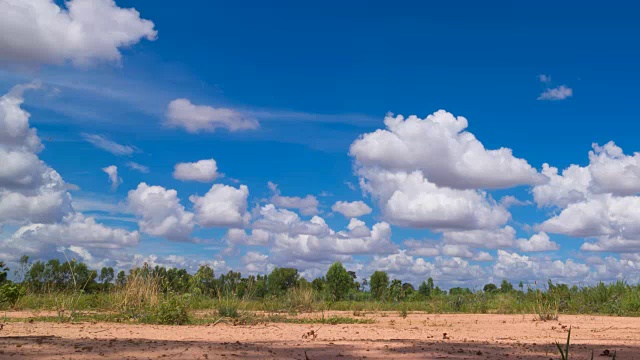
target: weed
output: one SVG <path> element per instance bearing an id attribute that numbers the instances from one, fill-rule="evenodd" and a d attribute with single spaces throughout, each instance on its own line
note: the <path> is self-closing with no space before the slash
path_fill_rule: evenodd
<path id="1" fill-rule="evenodd" d="M 218 305 L 217 309 L 219 317 L 232 318 L 238 318 L 240 315 L 239 311 L 240 305 L 241 300 L 234 296 L 228 294 L 225 296 L 220 296 L 219 298 Z"/>
<path id="2" fill-rule="evenodd" d="M 534 311 L 537 316 L 537 320 L 543 321 L 556 320 L 558 319 L 558 302 L 549 295 L 551 294 L 543 294 L 538 291 L 534 307 Z"/>
<path id="3" fill-rule="evenodd" d="M 161 301 L 155 310 L 151 322 L 166 325 L 182 325 L 190 323 L 190 319 L 188 309 L 188 302 L 186 298 L 188 295 L 169 294 L 166 298 Z"/>
<path id="4" fill-rule="evenodd" d="M 563 349 L 562 345 L 556 341 L 555 345 L 558 349 L 559 353 L 560 351 L 561 360 L 568 360 L 569 358 L 569 351 L 571 332 L 571 326 L 568 331 L 567 339 L 566 344 Z M 616 358 L 617 353 L 615 350 L 612 355 L 611 354 L 613 360 L 617 359 Z M 591 358 L 589 359 L 593 360 L 594 358 L 594 353 L 592 349 Z M 602 354 L 609 357 L 609 351 L 605 350 L 606 354 Z"/>

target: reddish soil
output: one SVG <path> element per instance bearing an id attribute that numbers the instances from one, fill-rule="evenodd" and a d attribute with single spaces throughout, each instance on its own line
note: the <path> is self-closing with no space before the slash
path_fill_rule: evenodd
<path id="1" fill-rule="evenodd" d="M 572 326 L 571 347 L 571 359 L 589 359 L 593 348 L 597 359 L 607 359 L 606 354 L 618 350 L 617 359 L 640 359 L 640 318 L 587 316 L 561 316 L 559 321 L 533 322 L 533 315 L 440 315 L 411 313 L 404 319 L 396 314 L 367 314 L 365 318 L 375 318 L 376 324 L 358 325 L 304 325 L 275 323 L 247 326 L 225 324 L 192 326 L 133 325 L 114 323 L 87 323 L 67 324 L 40 322 L 30 323 L 24 313 L 7 313 L 8 318 L 14 315 L 20 322 L 8 321 L 0 332 L 0 359 L 220 359 L 306 359 L 316 360 L 338 358 L 347 359 L 559 359 L 554 341 L 566 342 L 568 326 Z M 302 338 L 310 330 L 317 330 L 317 338 Z"/>

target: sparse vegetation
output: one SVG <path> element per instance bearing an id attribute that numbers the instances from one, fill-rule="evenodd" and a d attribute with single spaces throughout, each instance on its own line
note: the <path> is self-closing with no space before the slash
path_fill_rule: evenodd
<path id="1" fill-rule="evenodd" d="M 243 319 L 251 313 L 266 314 L 266 318 L 329 310 L 351 311 L 354 317 L 362 318 L 365 313 L 394 311 L 404 317 L 413 312 L 442 313 L 472 313 L 535 314 L 536 319 L 546 321 L 557 319 L 560 314 L 594 314 L 636 316 L 640 315 L 640 286 L 619 282 L 580 287 L 549 282 L 539 287 L 521 283 L 515 288 L 506 280 L 498 286 L 489 283 L 480 289 L 454 288 L 443 292 L 430 277 L 415 290 L 412 285 L 395 280 L 390 281 L 387 272 L 377 271 L 360 283 L 356 281 L 355 273 L 349 272 L 339 263 L 334 264 L 326 275 L 310 282 L 300 276 L 295 268 L 276 268 L 270 274 L 244 277 L 239 273 L 231 271 L 216 277 L 212 268 L 203 265 L 194 275 L 183 269 L 170 269 L 146 266 L 116 273 L 111 267 L 93 271 L 85 264 L 72 260 L 28 263 L 28 258 L 24 257 L 20 265 L 20 281 L 13 282 L 7 279 L 7 266 L 0 264 L 0 305 L 6 308 L 58 311 L 59 321 L 71 321 L 82 317 L 79 312 L 93 311 L 108 314 L 104 320 L 168 324 L 184 324 L 195 321 L 194 312 L 209 309 L 216 318 Z"/>
<path id="2" fill-rule="evenodd" d="M 561 360 L 569 360 L 570 339 L 571 335 L 571 326 L 568 331 L 566 345 L 565 343 L 564 347 L 558 342 L 555 343 L 556 347 L 557 347 L 561 357 Z M 617 355 L 617 351 L 614 350 L 610 355 L 609 350 L 605 350 L 605 352 L 600 356 L 611 356 L 612 359 L 615 360 Z M 594 352 L 592 351 L 590 359 L 593 360 L 594 358 Z"/>

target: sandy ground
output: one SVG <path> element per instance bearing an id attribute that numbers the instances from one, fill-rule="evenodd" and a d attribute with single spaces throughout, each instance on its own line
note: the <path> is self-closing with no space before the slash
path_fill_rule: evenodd
<path id="1" fill-rule="evenodd" d="M 244 359 L 390 359 L 559 359 L 554 341 L 566 342 L 567 326 L 572 326 L 571 359 L 588 359 L 593 348 L 597 359 L 606 359 L 606 351 L 618 350 L 618 359 L 640 359 L 640 318 L 581 316 L 561 316 L 559 321 L 540 322 L 532 321 L 534 315 L 439 315 L 410 313 L 407 318 L 401 318 L 395 313 L 365 315 L 376 320 L 376 324 L 358 325 L 326 325 L 266 324 L 247 326 L 225 324 L 192 326 L 131 325 L 115 323 L 89 323 L 65 324 L 28 321 L 29 316 L 24 313 L 7 313 L 8 317 L 19 318 L 18 322 L 6 322 L 0 333 L 0 359 Z M 302 338 L 310 330 L 316 331 L 318 337 Z"/>

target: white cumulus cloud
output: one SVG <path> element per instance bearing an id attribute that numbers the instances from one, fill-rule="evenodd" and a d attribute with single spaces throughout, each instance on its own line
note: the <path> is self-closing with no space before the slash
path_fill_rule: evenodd
<path id="1" fill-rule="evenodd" d="M 311 195 L 306 195 L 305 197 L 289 196 L 282 196 L 278 188 L 277 184 L 270 182 L 268 183 L 269 189 L 274 193 L 270 199 L 270 202 L 279 207 L 290 209 L 298 209 L 302 215 L 315 215 L 321 212 L 318 210 L 319 202 L 315 196 Z"/>
<path id="2" fill-rule="evenodd" d="M 104 168 L 101 170 L 107 174 L 108 174 L 111 185 L 112 190 L 115 190 L 122 182 L 122 178 L 118 176 L 118 171 L 117 166 L 113 165 L 109 166 Z"/>
<path id="3" fill-rule="evenodd" d="M 356 218 L 365 215 L 369 214 L 373 211 L 367 204 L 362 201 L 347 202 L 343 201 L 338 201 L 331 207 L 332 211 L 340 213 L 348 218 Z"/>
<path id="4" fill-rule="evenodd" d="M 247 200 L 249 193 L 248 187 L 242 184 L 239 188 L 215 183 L 203 197 L 193 195 L 189 199 L 194 205 L 194 209 L 199 226 L 206 227 L 243 227 L 250 221 L 250 215 L 247 211 Z"/>
<path id="5" fill-rule="evenodd" d="M 215 108 L 211 106 L 201 105 L 194 105 L 187 99 L 175 99 L 169 103 L 166 118 L 165 124 L 170 127 L 182 127 L 188 132 L 192 133 L 205 132 L 213 132 L 218 129 L 226 129 L 233 132 L 237 131 L 257 129 L 259 125 L 258 121 L 253 118 L 233 109 L 225 108 Z"/>
<path id="6" fill-rule="evenodd" d="M 153 22 L 141 18 L 139 12 L 134 9 L 119 8 L 114 0 L 70 0 L 65 2 L 65 7 L 61 7 L 58 2 L 51 0 L 1 0 L 0 11 L 3 15 L 3 20 L 0 24 L 0 58 L 8 62 L 41 64 L 48 63 L 58 64 L 70 61 L 77 65 L 86 65 L 95 61 L 119 61 L 121 57 L 120 49 L 137 43 L 143 38 L 154 40 L 157 34 Z"/>
<path id="7" fill-rule="evenodd" d="M 564 100 L 568 98 L 573 96 L 573 89 L 563 85 L 556 87 L 547 89 L 539 95 L 538 100 L 548 100 L 553 101 Z"/>
<path id="8" fill-rule="evenodd" d="M 540 233 L 532 235 L 530 239 L 523 239 L 517 240 L 517 245 L 520 250 L 524 252 L 533 252 L 550 251 L 554 251 L 559 249 L 559 245 L 549 239 L 551 238 L 544 232 L 540 232 Z"/>
<path id="9" fill-rule="evenodd" d="M 413 116 L 406 117 L 388 115 L 384 121 L 387 128 L 363 135 L 351 145 L 350 153 L 361 167 L 378 168 L 394 172 L 412 172 L 418 169 L 430 182 L 439 186 L 460 189 L 493 188 L 506 188 L 526 184 L 534 185 L 543 183 L 547 180 L 523 159 L 513 156 L 511 148 L 489 150 L 471 133 L 465 130 L 469 124 L 464 117 L 457 117 L 441 109 L 423 119 Z"/>
<path id="10" fill-rule="evenodd" d="M 204 160 L 200 160 L 196 162 L 188 163 L 177 163 L 174 168 L 173 177 L 179 180 L 188 181 L 210 182 L 216 179 L 218 175 L 217 169 L 218 170 L 216 161 L 213 159 L 208 159 Z"/>
<path id="11" fill-rule="evenodd" d="M 180 199 L 178 198 L 177 191 L 172 189 L 168 190 L 160 186 L 150 186 L 143 182 L 134 190 L 129 191 L 127 199 L 128 205 L 131 210 L 139 219 L 138 224 L 142 232 L 155 236 L 159 236 L 171 240 L 184 241 L 189 240 L 194 227 L 194 214 L 185 210 L 184 206 L 180 204 Z"/>

